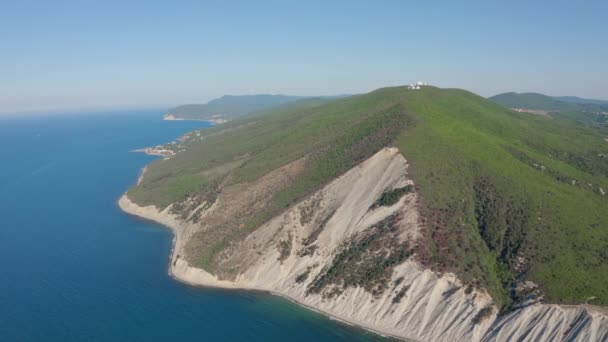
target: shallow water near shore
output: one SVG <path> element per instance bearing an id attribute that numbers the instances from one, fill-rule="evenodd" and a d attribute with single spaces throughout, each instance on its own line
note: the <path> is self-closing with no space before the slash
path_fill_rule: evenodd
<path id="1" fill-rule="evenodd" d="M 124 191 L 134 184 L 141 168 L 156 158 L 129 151 L 170 141 L 195 128 L 208 126 L 205 122 L 185 121 L 161 121 L 162 111 L 147 111 L 92 113 L 0 118 L 0 291 L 0 340 L 7 341 L 279 341 L 384 341 L 377 335 L 337 322 L 278 297 L 255 292 L 195 288 L 179 283 L 168 276 L 167 269 L 172 240 L 171 232 L 159 225 L 127 215 L 118 208 L 116 201 Z"/>

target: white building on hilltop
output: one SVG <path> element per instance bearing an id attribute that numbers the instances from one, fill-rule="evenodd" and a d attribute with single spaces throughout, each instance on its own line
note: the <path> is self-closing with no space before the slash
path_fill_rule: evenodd
<path id="1" fill-rule="evenodd" d="M 409 85 L 408 84 L 408 89 L 413 90 L 417 90 L 421 89 L 421 87 L 428 85 L 423 82 L 419 81 L 416 82 L 416 83 Z"/>

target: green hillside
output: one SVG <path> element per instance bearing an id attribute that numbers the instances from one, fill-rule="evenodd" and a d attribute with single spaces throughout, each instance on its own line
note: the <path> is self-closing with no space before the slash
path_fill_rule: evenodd
<path id="1" fill-rule="evenodd" d="M 510 92 L 508 93 L 499 94 L 491 97 L 489 99 L 506 107 L 511 108 L 525 108 L 535 110 L 557 111 L 566 110 L 572 110 L 578 108 L 576 103 L 562 101 L 553 97 L 537 93 L 520 93 Z"/>
<path id="2" fill-rule="evenodd" d="M 409 90 L 405 87 L 393 87 L 347 98 L 295 106 L 289 106 L 243 118 L 189 135 L 176 149 L 178 153 L 170 159 L 156 161 L 151 164 L 142 183 L 129 191 L 129 196 L 140 205 L 156 204 L 160 209 L 172 204 L 175 213 L 185 215 L 205 201 L 212 202 L 224 186 L 252 181 L 292 161 L 305 157 L 304 172 L 274 194 L 271 201 L 235 227 L 227 239 L 209 242 L 200 252 L 197 265 L 215 273 L 216 256 L 233 242 L 243 238 L 260 225 L 386 146 L 397 146 L 410 164 L 410 171 L 422 200 L 420 204 L 426 229 L 423 238 L 418 242 L 417 256 L 421 262 L 438 271 L 454 271 L 469 285 L 486 287 L 498 303 L 506 309 L 523 299 L 521 292 L 512 291 L 513 286 L 527 279 L 537 283 L 545 294 L 545 301 L 559 303 L 580 303 L 593 296 L 595 304 L 608 305 L 608 199 L 604 194 L 608 187 L 608 136 L 600 131 L 575 124 L 566 119 L 545 117 L 516 112 L 464 90 L 425 87 L 421 90 Z"/>

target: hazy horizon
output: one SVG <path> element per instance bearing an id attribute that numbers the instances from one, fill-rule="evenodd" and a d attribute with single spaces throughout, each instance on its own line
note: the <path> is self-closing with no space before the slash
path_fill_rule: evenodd
<path id="1" fill-rule="evenodd" d="M 566 2 L 552 2 L 493 4 L 472 2 L 452 4 L 416 4 L 394 1 L 374 2 L 292 3 L 276 2 L 224 4 L 220 2 L 165 4 L 106 2 L 100 5 L 61 1 L 50 3 L 6 4 L 0 14 L 0 33 L 4 46 L 0 59 L 0 113 L 164 107 L 188 103 L 201 103 L 226 94 L 237 95 L 266 93 L 309 96 L 363 93 L 382 87 L 407 84 L 418 80 L 442 87 L 464 88 L 486 97 L 507 91 L 536 92 L 556 96 L 575 96 L 608 100 L 608 67 L 608 46 L 602 43 L 608 31 L 602 23 L 608 5 L 601 2 L 587 2 L 584 7 Z"/>

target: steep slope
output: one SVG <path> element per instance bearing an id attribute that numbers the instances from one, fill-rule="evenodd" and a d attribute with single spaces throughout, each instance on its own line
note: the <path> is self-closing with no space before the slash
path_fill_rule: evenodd
<path id="1" fill-rule="evenodd" d="M 569 308 L 536 303 L 608 304 L 608 222 L 605 191 L 608 187 L 608 145 L 601 133 L 560 120 L 513 112 L 471 93 L 460 90 L 425 87 L 419 91 L 396 87 L 318 105 L 290 108 L 252 116 L 188 135 L 177 147 L 175 156 L 149 164 L 142 181 L 121 199 L 121 206 L 129 212 L 162 222 L 176 230 L 176 242 L 170 269 L 177 278 L 197 284 L 269 290 L 351 322 L 393 335 L 421 340 L 479 340 L 491 337 L 533 336 L 542 330 L 582 339 L 589 334 L 606 338 L 607 323 L 604 312 L 580 306 Z"/>

